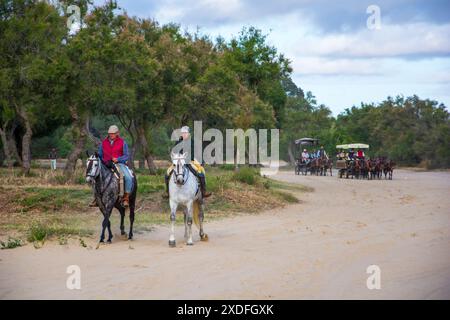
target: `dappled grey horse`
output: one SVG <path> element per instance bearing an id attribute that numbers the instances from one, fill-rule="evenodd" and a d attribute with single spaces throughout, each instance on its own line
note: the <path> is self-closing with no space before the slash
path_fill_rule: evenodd
<path id="1" fill-rule="evenodd" d="M 88 155 L 86 174 L 86 181 L 92 185 L 95 198 L 104 218 L 102 225 L 102 230 L 100 238 L 100 243 L 104 242 L 106 227 L 108 230 L 109 236 L 107 240 L 110 244 L 113 237 L 111 230 L 110 216 L 114 206 L 120 213 L 121 218 L 120 227 L 121 235 L 126 235 L 124 227 L 125 208 L 122 204 L 119 195 L 119 182 L 110 168 L 105 166 L 100 159 L 97 152 L 92 155 Z M 133 238 L 133 227 L 135 212 L 135 207 L 137 188 L 137 183 L 135 175 L 133 177 L 133 188 L 129 198 L 129 208 L 130 228 L 128 236 L 128 240 Z"/>
<path id="2" fill-rule="evenodd" d="M 181 204 L 186 206 L 184 219 L 185 227 L 185 240 L 187 245 L 193 245 L 192 230 L 192 221 L 198 226 L 200 238 L 203 241 L 207 241 L 208 237 L 203 230 L 203 223 L 204 217 L 202 196 L 200 191 L 197 177 L 191 172 L 186 163 L 186 159 L 187 153 L 181 154 L 176 154 L 172 153 L 171 157 L 174 168 L 169 183 L 169 200 L 171 212 L 170 218 L 171 222 L 171 225 L 169 241 L 169 246 L 174 247 L 176 246 L 175 232 L 176 212 L 179 205 Z"/>

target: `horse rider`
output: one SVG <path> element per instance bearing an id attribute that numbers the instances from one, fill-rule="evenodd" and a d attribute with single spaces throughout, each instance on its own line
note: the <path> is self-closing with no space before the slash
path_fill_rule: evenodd
<path id="1" fill-rule="evenodd" d="M 346 157 L 346 155 L 343 149 L 341 149 L 338 153 L 337 155 L 337 159 L 340 160 L 344 160 Z"/>
<path id="2" fill-rule="evenodd" d="M 323 160 L 324 159 L 328 160 L 329 159 L 327 154 L 326 151 L 325 151 L 323 146 L 321 146 L 317 153 L 317 158 L 319 158 Z"/>
<path id="3" fill-rule="evenodd" d="M 125 208 L 129 206 L 129 196 L 131 192 L 133 183 L 131 173 L 127 165 L 129 158 L 128 144 L 120 137 L 118 128 L 115 124 L 109 127 L 108 136 L 102 141 L 98 151 L 99 157 L 104 165 L 111 169 L 115 166 L 118 169 L 120 176 L 124 178 L 124 190 L 122 190 L 123 194 L 122 204 Z M 98 206 L 95 199 L 89 206 L 94 207 Z"/>
<path id="4" fill-rule="evenodd" d="M 354 149 L 350 149 L 348 153 L 348 160 L 352 161 L 353 159 L 354 161 Z"/>
<path id="5" fill-rule="evenodd" d="M 357 158 L 361 160 L 364 160 L 365 156 L 364 151 L 362 149 L 358 149 L 357 154 Z"/>
<path id="6" fill-rule="evenodd" d="M 203 166 L 194 158 L 194 154 L 195 146 L 194 144 L 195 140 L 191 139 L 190 130 L 189 126 L 185 126 L 181 128 L 181 135 L 178 141 L 176 142 L 174 147 L 180 145 L 181 147 L 180 153 L 188 152 L 187 165 L 188 169 L 198 178 L 200 185 L 200 190 L 202 194 L 202 198 L 207 198 L 211 196 L 211 193 L 206 191 L 206 183 L 205 170 Z M 162 196 L 165 198 L 169 198 L 169 183 L 172 172 L 174 168 L 173 163 L 168 169 L 165 176 L 166 193 Z"/>
<path id="7" fill-rule="evenodd" d="M 308 153 L 307 149 L 304 149 L 301 155 L 301 159 L 303 163 L 307 163 L 305 164 L 309 163 L 310 157 L 309 153 Z"/>

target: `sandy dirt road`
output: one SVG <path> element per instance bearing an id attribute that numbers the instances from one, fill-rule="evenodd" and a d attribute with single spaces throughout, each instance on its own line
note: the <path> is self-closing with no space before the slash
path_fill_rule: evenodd
<path id="1" fill-rule="evenodd" d="M 399 170 L 395 172 L 393 181 L 365 181 L 341 180 L 334 177 L 300 177 L 284 171 L 275 178 L 300 183 L 314 188 L 315 192 L 298 194 L 303 203 L 253 216 L 241 216 L 211 223 L 205 227 L 211 239 L 207 244 L 196 241 L 193 247 L 183 245 L 183 227 L 177 228 L 178 248 L 170 249 L 167 244 L 169 228 L 159 227 L 153 232 L 136 235 L 135 241 L 125 241 L 116 236 L 112 245 L 105 245 L 98 250 L 84 248 L 78 245 L 64 246 L 49 244 L 38 250 L 29 245 L 22 248 L 0 251 L 0 299 L 30 298 L 35 299 L 226 299 L 301 299 L 305 298 L 370 299 L 450 298 L 450 172 L 416 172 Z M 81 269 L 81 290 L 67 290 L 66 285 L 66 267 L 77 264 Z M 366 284 L 367 276 L 366 270 L 369 265 L 378 265 L 381 270 L 381 290 L 368 290 Z"/>

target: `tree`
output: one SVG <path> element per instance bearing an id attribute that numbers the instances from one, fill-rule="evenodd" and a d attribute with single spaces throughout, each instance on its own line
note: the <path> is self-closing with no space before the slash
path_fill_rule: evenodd
<path id="1" fill-rule="evenodd" d="M 31 165 L 31 156 L 30 147 L 34 128 L 43 119 L 39 115 L 45 114 L 50 100 L 52 84 L 54 78 L 52 66 L 59 52 L 61 42 L 66 32 L 64 20 L 59 14 L 55 7 L 41 1 L 13 0 L 2 3 L 0 14 L 0 51 L 2 58 L 0 62 L 0 68 L 2 76 L 0 83 L 2 115 L 14 113 L 23 130 L 21 138 L 21 156 L 23 171 L 28 175 Z M 11 147 L 12 143 L 3 146 Z"/>

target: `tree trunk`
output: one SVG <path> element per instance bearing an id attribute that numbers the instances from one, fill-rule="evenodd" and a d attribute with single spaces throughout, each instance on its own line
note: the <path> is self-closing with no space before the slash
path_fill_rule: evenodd
<path id="1" fill-rule="evenodd" d="M 137 127 L 136 130 L 137 128 L 138 137 L 141 149 L 144 157 L 147 162 L 149 169 L 150 174 L 154 175 L 155 174 L 156 174 L 157 169 L 155 163 L 154 165 L 154 160 L 152 156 L 148 147 L 148 142 L 145 133 L 145 129 L 141 127 Z"/>
<path id="2" fill-rule="evenodd" d="M 139 169 L 145 169 L 145 159 L 141 158 L 139 160 Z"/>
<path id="3" fill-rule="evenodd" d="M 31 141 L 33 133 L 30 121 L 27 112 L 22 108 L 16 105 L 16 109 L 18 113 L 22 119 L 25 129 L 25 133 L 22 138 L 22 168 L 24 174 L 29 174 L 31 167 Z"/>
<path id="4" fill-rule="evenodd" d="M 0 128 L 0 133 L 3 149 L 5 155 L 6 161 L 8 168 L 12 168 L 14 160 L 13 159 L 12 154 L 10 150 L 9 142 L 6 136 L 6 124 L 5 126 L 5 130 L 4 130 Z"/>
<path id="5" fill-rule="evenodd" d="M 129 148 L 129 167 L 132 169 L 134 169 L 134 162 L 136 151 L 136 145 L 135 141 L 132 141 L 132 146 L 133 147 Z M 132 140 L 134 140 L 133 138 Z"/>
<path id="6" fill-rule="evenodd" d="M 85 127 L 85 116 L 84 118 L 79 115 L 75 107 L 69 107 L 73 123 L 74 147 L 70 154 L 69 154 L 67 158 L 67 162 L 64 171 L 64 173 L 67 178 L 72 178 L 75 172 L 77 162 L 80 157 L 82 153 L 86 143 L 87 131 Z"/>
<path id="7" fill-rule="evenodd" d="M 15 159 L 16 160 L 18 164 L 22 167 L 22 160 L 17 149 L 16 141 L 14 135 L 16 129 L 18 125 L 17 121 L 14 121 L 12 125 L 10 130 L 6 133 L 6 137 L 7 141 L 9 144 L 9 149 L 14 160 Z"/>

